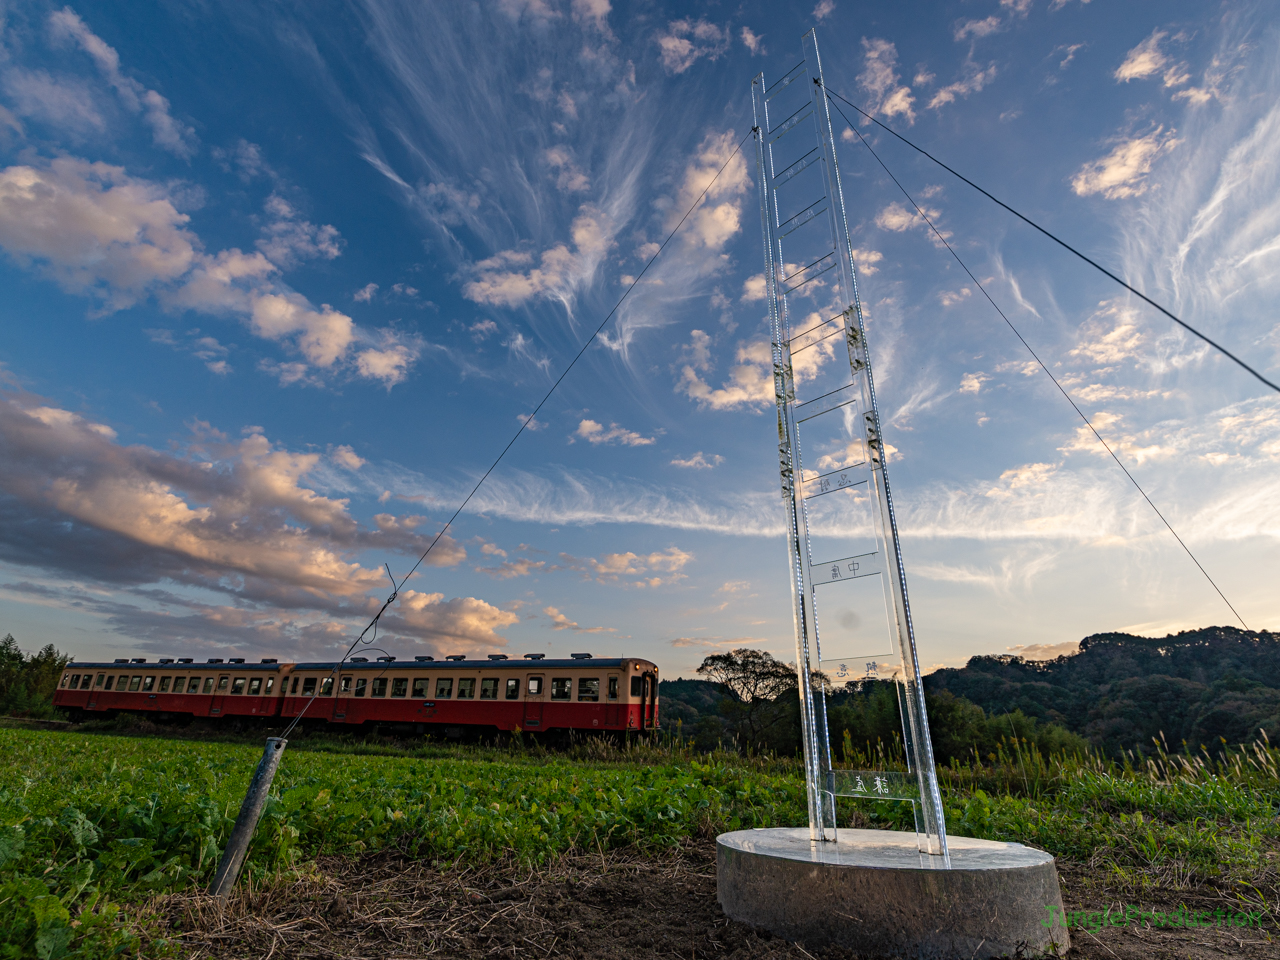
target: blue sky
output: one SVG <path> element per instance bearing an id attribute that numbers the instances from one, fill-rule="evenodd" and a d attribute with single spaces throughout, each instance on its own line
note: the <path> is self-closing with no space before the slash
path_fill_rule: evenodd
<path id="1" fill-rule="evenodd" d="M 847 2 L 687 5 L 566 0 L 426 4 L 365 1 L 351 4 L 3 4 L 0 68 L 0 626 L 29 648 L 50 641 L 81 658 L 132 655 L 328 657 L 348 643 L 389 590 L 383 562 L 401 577 L 750 126 L 750 79 L 779 76 L 800 58 L 800 34 L 817 25 L 828 83 L 1119 272 L 1272 375 L 1280 374 L 1280 39 L 1274 5 L 1031 0 L 865 5 Z M 378 644 L 393 654 L 588 651 L 650 656 L 671 676 L 690 673 L 709 651 L 750 644 L 788 658 L 793 643 L 776 460 L 753 151 L 739 155 L 388 613 Z M 1163 632 L 1232 621 L 1222 602 L 860 145 L 846 136 L 840 155 L 922 661 L 926 667 L 1009 650 L 1049 656 L 1095 631 Z M 1115 447 L 1252 628 L 1276 628 L 1280 404 L 1256 382 L 921 158 L 867 128 L 873 144 Z"/>

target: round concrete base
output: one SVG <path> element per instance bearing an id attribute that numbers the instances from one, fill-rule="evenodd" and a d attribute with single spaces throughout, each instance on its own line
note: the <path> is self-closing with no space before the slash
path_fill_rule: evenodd
<path id="1" fill-rule="evenodd" d="M 727 916 L 792 940 L 815 945 L 838 944 L 862 956 L 940 960 L 1061 955 L 1068 949 L 1059 884 L 1052 856 L 1019 844 L 949 836 L 950 870 L 918 851 L 915 833 L 871 830 L 839 830 L 837 842 L 811 843 L 807 827 L 726 832 L 717 839 L 717 885 L 719 902 Z"/>

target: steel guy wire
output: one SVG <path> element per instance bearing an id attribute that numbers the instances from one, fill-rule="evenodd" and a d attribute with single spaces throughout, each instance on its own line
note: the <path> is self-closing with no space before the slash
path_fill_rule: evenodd
<path id="1" fill-rule="evenodd" d="M 1227 349 L 1177 316 L 1169 310 L 1048 230 L 1017 210 L 1002 201 L 983 188 L 836 92 L 824 87 L 829 96 L 840 100 L 890 134 L 982 194 L 1121 286 L 1221 353 L 1271 389 L 1280 392 L 1280 386 L 1271 380 Z M 861 136 L 860 131 L 850 125 Z"/>
<path id="2" fill-rule="evenodd" d="M 1247 632 L 1249 627 L 1219 587 L 1121 460 L 1043 361 L 969 268 L 872 147 L 860 130 L 850 122 L 838 105 L 832 102 L 837 111 L 916 211 L 974 283 L 1069 403 L 1180 545 Z"/>

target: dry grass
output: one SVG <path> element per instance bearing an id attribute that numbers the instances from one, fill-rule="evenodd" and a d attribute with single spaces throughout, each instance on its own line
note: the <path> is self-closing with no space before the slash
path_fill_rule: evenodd
<path id="1" fill-rule="evenodd" d="M 592 960 L 670 957 L 745 960 L 847 960 L 855 955 L 839 948 L 812 949 L 778 940 L 725 918 L 716 903 L 714 845 L 696 841 L 660 859 L 626 850 L 565 856 L 538 869 L 507 862 L 477 866 L 409 860 L 392 851 L 360 859 L 325 858 L 292 875 L 245 883 L 224 903 L 203 895 L 177 894 L 156 898 L 145 907 L 141 921 L 172 939 L 182 957 L 253 960 L 454 957 L 582 958 Z M 1231 929 L 1174 930 L 1134 926 L 1074 932 L 1070 960 L 1146 960 L 1150 958 L 1280 958 L 1274 931 Z M 1124 902 L 1160 910 L 1241 905 L 1238 898 L 1229 904 L 1220 889 L 1152 890 L 1136 901 L 1105 885 L 1088 866 L 1062 862 L 1059 869 L 1068 910 L 1113 910 Z"/>

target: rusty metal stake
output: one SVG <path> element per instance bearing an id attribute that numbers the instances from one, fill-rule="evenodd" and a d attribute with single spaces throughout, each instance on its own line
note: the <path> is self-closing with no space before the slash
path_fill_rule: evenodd
<path id="1" fill-rule="evenodd" d="M 288 740 L 274 737 L 267 739 L 264 753 L 246 793 L 240 811 L 221 859 L 209 894 L 226 899 L 234 885 L 242 866 L 266 801 L 270 787 L 282 759 Z"/>

